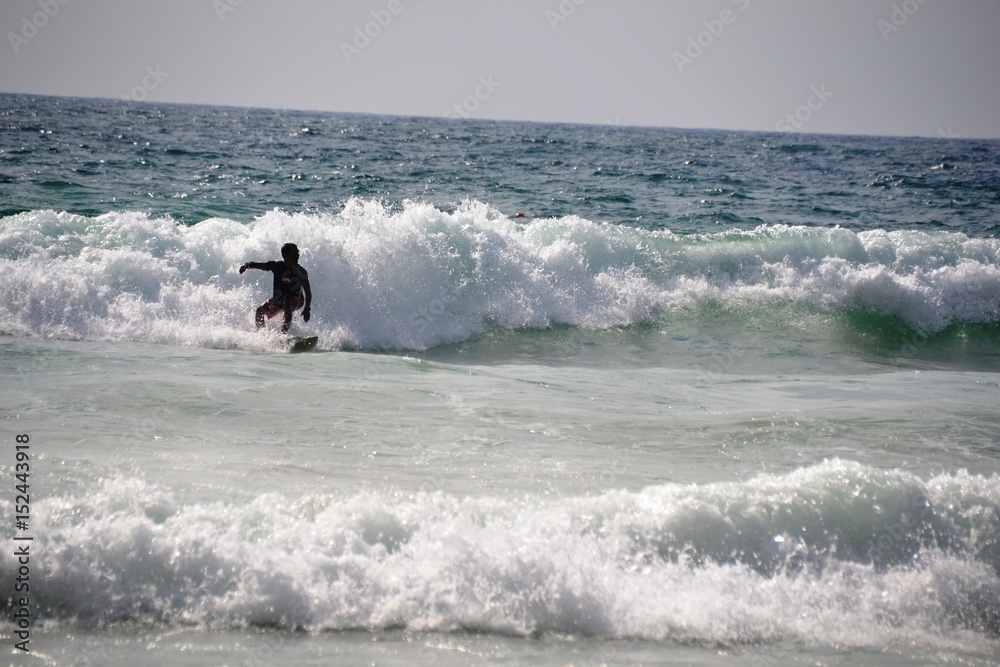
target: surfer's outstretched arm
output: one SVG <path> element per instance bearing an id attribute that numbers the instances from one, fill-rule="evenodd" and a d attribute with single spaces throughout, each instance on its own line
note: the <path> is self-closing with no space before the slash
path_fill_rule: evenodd
<path id="1" fill-rule="evenodd" d="M 247 262 L 240 266 L 239 271 L 240 274 L 243 274 L 248 268 L 261 270 L 265 270 L 269 267 L 264 263 L 256 262 Z"/>

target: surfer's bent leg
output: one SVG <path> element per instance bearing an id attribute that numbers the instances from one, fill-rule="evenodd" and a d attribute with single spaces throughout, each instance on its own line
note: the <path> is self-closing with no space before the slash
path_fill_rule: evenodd
<path id="1" fill-rule="evenodd" d="M 293 315 L 293 311 L 294 303 L 292 299 L 286 299 L 283 310 L 284 310 L 284 322 L 281 328 L 283 333 L 287 333 L 290 327 Z"/>
<path id="2" fill-rule="evenodd" d="M 255 317 L 255 321 L 257 329 L 264 328 L 266 317 L 276 310 L 273 299 L 269 299 L 256 310 Z"/>

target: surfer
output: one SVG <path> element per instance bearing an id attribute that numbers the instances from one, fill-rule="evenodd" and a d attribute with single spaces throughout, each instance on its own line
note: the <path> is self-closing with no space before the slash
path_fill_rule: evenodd
<path id="1" fill-rule="evenodd" d="M 282 261 L 254 262 L 244 263 L 238 270 L 242 275 L 248 268 L 269 271 L 274 274 L 273 295 L 256 310 L 255 321 L 258 329 L 264 327 L 266 318 L 273 317 L 283 310 L 284 320 L 281 331 L 287 333 L 292 320 L 293 311 L 303 306 L 302 315 L 303 321 L 308 322 L 311 314 L 310 308 L 312 297 L 307 271 L 298 263 L 299 253 L 297 246 L 287 242 L 281 249 Z"/>

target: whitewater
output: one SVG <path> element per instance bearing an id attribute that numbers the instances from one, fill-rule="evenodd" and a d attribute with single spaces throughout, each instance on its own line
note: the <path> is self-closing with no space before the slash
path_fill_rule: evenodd
<path id="1" fill-rule="evenodd" d="M 248 257 L 270 257 L 287 237 L 304 246 L 303 260 L 317 284 L 333 286 L 310 329 L 322 335 L 324 349 L 421 350 L 469 340 L 490 330 L 544 330 L 560 325 L 590 330 L 661 324 L 665 319 L 709 305 L 760 310 L 783 306 L 821 315 L 860 314 L 895 320 L 923 339 L 951 328 L 995 323 L 1000 317 L 1000 241 L 951 232 L 883 231 L 854 232 L 837 227 L 824 229 L 778 225 L 710 234 L 684 235 L 597 223 L 574 216 L 520 223 L 479 202 L 465 202 L 450 214 L 427 204 L 406 203 L 400 212 L 389 211 L 379 202 L 351 199 L 337 214 L 289 214 L 275 209 L 247 223 L 213 217 L 190 227 L 140 212 L 110 213 L 94 218 L 46 210 L 7 217 L 0 239 L 4 277 L 0 290 L 6 334 L 87 340 L 147 342 L 208 347 L 252 346 L 257 337 L 246 329 L 246 310 L 266 289 L 266 277 L 248 283 L 234 269 Z"/>
<path id="2" fill-rule="evenodd" d="M 3 434 L 0 552 L 0 662 L 13 665 L 514 664 L 993 665 L 1000 657 L 1000 168 L 997 142 L 763 134 L 453 121 L 5 96 L 0 182 L 0 399 Z M 237 271 L 243 262 L 272 260 L 286 241 L 298 244 L 314 295 L 311 320 L 294 319 L 292 333 L 320 337 L 316 351 L 291 355 L 275 328 L 255 332 L 252 312 L 270 293 L 270 275 Z M 20 538 L 31 538 L 27 605 L 18 598 Z M 30 654 L 18 649 L 21 608 L 30 611 Z"/>

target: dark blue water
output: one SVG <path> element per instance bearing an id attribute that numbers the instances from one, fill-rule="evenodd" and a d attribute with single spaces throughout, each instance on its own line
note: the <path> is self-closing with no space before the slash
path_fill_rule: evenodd
<path id="1" fill-rule="evenodd" d="M 286 211 L 338 211 L 351 197 L 374 198 L 396 207 L 408 199 L 451 210 L 468 198 L 483 201 L 512 216 L 520 212 L 533 219 L 577 215 L 588 219 L 684 233 L 753 228 L 763 224 L 839 226 L 856 231 L 914 229 L 959 231 L 971 236 L 992 237 L 1000 230 L 1000 141 L 817 136 L 367 116 L 312 112 L 169 105 L 6 95 L 0 98 L 0 214 L 53 208 L 89 216 L 134 208 L 191 225 L 212 216 L 246 221 L 276 207 Z"/>

